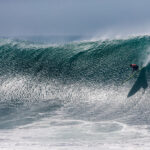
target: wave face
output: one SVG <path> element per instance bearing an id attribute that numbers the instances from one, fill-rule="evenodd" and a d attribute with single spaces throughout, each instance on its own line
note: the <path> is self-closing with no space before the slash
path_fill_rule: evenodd
<path id="1" fill-rule="evenodd" d="M 123 40 L 105 40 L 107 41 L 81 42 L 62 45 L 56 45 L 52 46 L 44 45 L 33 44 L 28 42 L 15 41 L 5 40 L 2 39 L 0 42 L 0 76 L 11 74 L 11 76 L 20 75 L 26 75 L 34 77 L 34 78 L 39 77 L 42 79 L 47 78 L 54 78 L 64 80 L 76 80 L 74 81 L 85 80 L 92 81 L 100 83 L 103 82 L 108 83 L 122 81 L 129 73 L 130 69 L 128 64 L 135 63 L 142 65 L 142 60 L 145 56 L 146 51 L 149 47 L 150 43 L 150 37 L 145 36 L 143 37 L 137 37 L 129 39 Z"/>
<path id="2" fill-rule="evenodd" d="M 146 141 L 149 141 L 149 128 L 150 123 L 149 96 L 150 67 L 149 63 L 150 41 L 150 36 L 144 36 L 125 39 L 98 41 L 88 41 L 76 42 L 65 44 L 57 44 L 53 45 L 33 43 L 25 41 L 21 41 L 6 39 L 0 39 L 0 132 L 4 134 L 1 130 L 13 129 L 17 136 L 18 127 L 22 129 L 23 135 L 19 134 L 23 142 L 29 145 L 38 145 L 43 148 L 40 144 L 43 139 L 51 139 L 50 143 L 45 141 L 45 145 L 54 147 L 54 149 L 67 145 L 71 146 L 72 140 L 76 142 L 75 146 L 79 146 L 82 150 L 85 145 L 92 146 L 93 142 L 96 149 L 111 149 L 111 144 L 119 142 L 117 146 L 118 150 L 124 147 L 136 149 L 138 144 L 149 146 Z M 136 63 L 143 69 L 132 79 L 122 84 L 129 76 L 132 72 L 129 66 L 132 63 Z M 10 141 L 9 145 L 15 149 L 18 141 L 12 140 L 13 136 L 7 132 Z M 31 138 L 31 144 L 26 140 L 25 135 Z M 39 137 L 33 132 L 33 128 L 39 132 Z M 27 135 L 27 130 L 30 131 L 31 135 Z M 145 137 L 145 140 L 140 140 L 140 137 Z M 44 133 L 45 137 L 42 137 L 41 133 Z M 132 141 L 136 137 L 137 141 Z M 103 143 L 104 147 L 98 143 Z M 35 140 L 37 143 L 33 144 Z"/>

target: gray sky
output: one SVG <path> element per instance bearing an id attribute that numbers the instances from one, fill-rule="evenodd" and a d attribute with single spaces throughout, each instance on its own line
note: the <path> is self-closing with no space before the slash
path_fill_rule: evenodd
<path id="1" fill-rule="evenodd" d="M 139 32 L 149 32 L 150 18 L 150 0 L 0 0 L 0 36 L 25 35 L 81 35 L 92 35 L 101 33 L 114 32 L 130 32 L 134 33 Z"/>

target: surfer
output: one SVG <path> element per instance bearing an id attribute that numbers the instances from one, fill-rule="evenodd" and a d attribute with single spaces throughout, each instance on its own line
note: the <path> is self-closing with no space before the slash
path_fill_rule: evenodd
<path id="1" fill-rule="evenodd" d="M 134 64 L 130 64 L 131 69 L 132 67 L 132 72 L 137 71 L 138 71 L 139 67 L 138 65 Z"/>

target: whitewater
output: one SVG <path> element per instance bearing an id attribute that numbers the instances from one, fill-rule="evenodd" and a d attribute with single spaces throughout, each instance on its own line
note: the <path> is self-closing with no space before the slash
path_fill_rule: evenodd
<path id="1" fill-rule="evenodd" d="M 0 149 L 3 150 L 35 150 L 39 149 L 44 150 L 100 150 L 149 150 L 150 146 L 150 103 L 149 99 L 150 95 L 150 90 L 149 86 L 150 80 L 150 36 L 137 36 L 124 39 L 119 39 L 91 40 L 72 42 L 61 44 L 50 44 L 4 38 L 0 38 L 0 136 Z M 130 80 L 124 83 L 123 82 L 131 75 L 132 71 L 129 65 L 133 63 L 138 64 L 142 70 Z"/>

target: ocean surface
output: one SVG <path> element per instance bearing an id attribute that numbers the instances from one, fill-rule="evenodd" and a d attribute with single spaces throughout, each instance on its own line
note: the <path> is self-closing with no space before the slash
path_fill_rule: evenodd
<path id="1" fill-rule="evenodd" d="M 0 150 L 150 150 L 150 90 L 149 86 L 150 80 L 150 36 L 137 36 L 121 39 L 91 40 L 78 40 L 61 43 L 53 42 L 43 42 L 28 40 L 22 40 L 6 38 L 0 38 Z M 132 69 L 128 66 L 132 63 L 137 63 L 141 69 L 131 80 L 124 82 L 132 73 Z"/>

